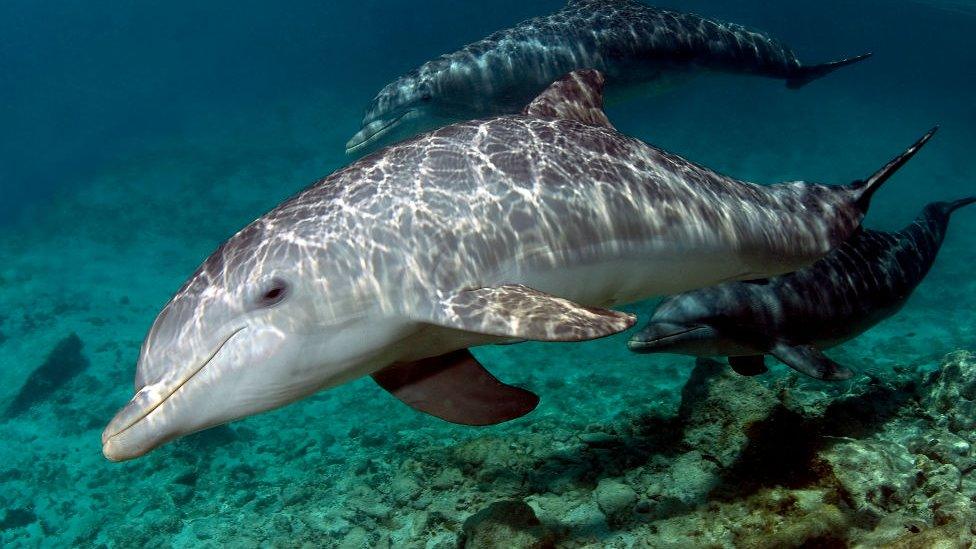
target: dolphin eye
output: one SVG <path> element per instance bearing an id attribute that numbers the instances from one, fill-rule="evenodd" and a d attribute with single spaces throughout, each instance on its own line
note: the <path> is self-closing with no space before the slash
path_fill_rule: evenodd
<path id="1" fill-rule="evenodd" d="M 257 306 L 264 308 L 272 307 L 283 301 L 289 292 L 289 286 L 284 280 L 278 279 L 274 279 L 267 284 L 261 291 L 257 299 Z"/>

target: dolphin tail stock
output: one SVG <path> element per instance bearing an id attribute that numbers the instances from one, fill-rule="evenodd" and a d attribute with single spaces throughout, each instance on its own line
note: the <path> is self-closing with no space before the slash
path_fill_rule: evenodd
<path id="1" fill-rule="evenodd" d="M 867 179 L 856 181 L 850 185 L 850 189 L 855 193 L 855 201 L 862 211 L 867 211 L 872 197 L 875 193 L 887 180 L 910 160 L 935 134 L 940 126 L 935 126 L 902 153 L 889 162 Z"/>
<path id="2" fill-rule="evenodd" d="M 823 77 L 831 73 L 840 68 L 860 62 L 869 58 L 874 54 L 866 53 L 861 55 L 840 60 L 821 64 L 798 67 L 787 79 L 786 85 L 790 89 L 799 89 L 814 81 Z"/>

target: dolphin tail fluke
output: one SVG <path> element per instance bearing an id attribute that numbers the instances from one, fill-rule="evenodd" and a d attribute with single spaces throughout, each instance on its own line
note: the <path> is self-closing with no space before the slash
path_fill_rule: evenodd
<path id="1" fill-rule="evenodd" d="M 903 153 L 893 159 L 866 180 L 855 181 L 850 187 L 856 193 L 855 201 L 862 211 L 867 211 L 871 199 L 876 191 L 896 172 L 903 166 L 935 135 L 940 127 L 936 126 L 930 130 Z"/>
<path id="2" fill-rule="evenodd" d="M 840 68 L 860 62 L 872 56 L 872 52 L 837 61 L 822 64 L 807 66 L 800 66 L 787 80 L 787 87 L 791 89 L 798 89 L 803 87 L 811 82 L 827 75 Z"/>
<path id="3" fill-rule="evenodd" d="M 968 197 L 961 199 L 946 203 L 946 213 L 950 214 L 963 207 L 976 203 L 976 197 Z"/>
<path id="4" fill-rule="evenodd" d="M 943 201 L 930 203 L 925 208 L 920 218 L 926 221 L 941 224 L 941 230 L 945 230 L 951 216 L 955 211 L 966 206 L 976 203 L 976 197 L 969 197 L 952 201 Z"/>

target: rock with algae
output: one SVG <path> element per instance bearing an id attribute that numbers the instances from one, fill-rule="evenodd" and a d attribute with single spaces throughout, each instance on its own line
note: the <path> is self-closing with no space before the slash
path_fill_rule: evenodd
<path id="1" fill-rule="evenodd" d="M 346 547 L 381 546 L 417 548 L 480 547 L 965 547 L 971 545 L 976 527 L 976 465 L 972 436 L 965 423 L 976 356 L 958 352 L 947 357 L 940 372 L 927 376 L 907 368 L 839 384 L 812 383 L 779 369 L 758 378 L 743 378 L 715 361 L 699 361 L 683 390 L 677 415 L 629 411 L 611 421 L 572 426 L 561 419 L 543 418 L 520 429 L 500 430 L 445 446 L 434 439 L 412 443 L 401 463 L 364 468 L 341 507 L 341 527 L 322 534 Z M 291 509 L 314 504 L 315 499 L 297 499 Z"/>
<path id="2" fill-rule="evenodd" d="M 598 484 L 594 492 L 595 498 L 598 506 L 605 516 L 611 519 L 622 516 L 628 515 L 637 501 L 637 495 L 634 489 L 624 483 L 614 479 L 602 479 Z"/>
<path id="3" fill-rule="evenodd" d="M 679 415 L 684 428 L 684 441 L 687 446 L 697 449 L 722 468 L 733 464 L 750 442 L 750 431 L 756 423 L 766 420 L 779 403 L 771 389 L 746 377 L 730 374 L 728 366 L 711 360 L 699 360 L 683 390 Z"/>
<path id="4" fill-rule="evenodd" d="M 542 549 L 554 546 L 554 537 L 539 520 L 531 506 L 522 501 L 511 500 L 495 502 L 465 520 L 463 524 L 459 547 L 470 548 L 490 548 L 507 549 L 511 548 L 530 549 Z"/>
<path id="5" fill-rule="evenodd" d="M 926 547 L 942 544 L 947 547 L 969 546 L 976 523 L 976 483 L 965 485 L 966 472 L 976 469 L 970 445 L 962 433 L 972 436 L 970 415 L 976 383 L 976 357 L 968 353 L 955 353 L 946 357 L 940 370 L 922 384 L 920 375 L 906 372 L 859 380 L 837 394 L 828 388 L 800 388 L 788 378 L 774 383 L 778 399 L 771 407 L 764 391 L 723 391 L 715 399 L 705 399 L 700 405 L 718 412 L 695 412 L 720 418 L 730 404 L 749 411 L 758 405 L 770 412 L 744 429 L 750 441 L 731 466 L 722 468 L 722 483 L 709 495 L 733 507 L 742 503 L 741 496 L 756 487 L 760 493 L 787 488 L 790 493 L 813 490 L 823 493 L 822 505 L 813 507 L 772 531 L 761 534 L 746 545 L 762 546 L 758 539 L 777 541 L 772 546 L 839 545 Z M 736 427 L 731 431 L 705 427 L 709 440 L 729 441 L 737 439 Z M 706 378 L 706 384 L 715 387 L 725 382 L 727 372 Z M 829 532 L 818 526 L 831 516 Z M 754 404 L 742 404 L 741 399 L 754 400 Z"/>
<path id="6" fill-rule="evenodd" d="M 940 370 L 932 374 L 925 384 L 922 403 L 937 423 L 946 427 L 950 430 L 965 437 L 971 441 L 976 440 L 976 355 L 970 352 L 960 351 L 947 356 Z"/>

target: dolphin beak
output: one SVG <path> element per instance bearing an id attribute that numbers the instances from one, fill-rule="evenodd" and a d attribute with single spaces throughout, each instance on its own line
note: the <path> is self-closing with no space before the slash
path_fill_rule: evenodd
<path id="1" fill-rule="evenodd" d="M 182 417 L 184 424 L 186 419 L 185 408 L 187 407 L 185 386 L 207 367 L 230 340 L 246 327 L 238 327 L 229 333 L 205 359 L 195 362 L 195 366 L 182 372 L 181 376 L 145 386 L 139 390 L 126 406 L 113 417 L 102 433 L 102 454 L 111 461 L 121 461 L 136 458 L 177 437 L 205 427 L 198 425 L 187 426 L 176 420 Z"/>
<path id="2" fill-rule="evenodd" d="M 153 429 L 149 424 L 158 422 L 158 418 L 150 419 L 150 415 L 162 404 L 158 392 L 154 391 L 152 387 L 146 387 L 139 391 L 124 408 L 119 411 L 109 423 L 102 433 L 102 446 L 103 454 L 108 460 L 116 462 L 132 459 L 141 456 L 170 439 L 166 437 L 161 437 L 152 433 Z"/>
<path id="3" fill-rule="evenodd" d="M 377 145 L 380 140 L 391 132 L 401 121 L 408 113 L 404 113 L 394 118 L 389 118 L 376 120 L 367 124 L 348 141 L 346 145 L 346 154 L 356 154 L 372 148 Z"/>
<path id="4" fill-rule="evenodd" d="M 705 340 L 713 337 L 717 334 L 713 328 L 701 325 L 691 326 L 665 322 L 657 322 L 650 324 L 632 337 L 628 342 L 628 349 L 637 353 L 671 352 L 674 347 L 685 343 Z"/>

